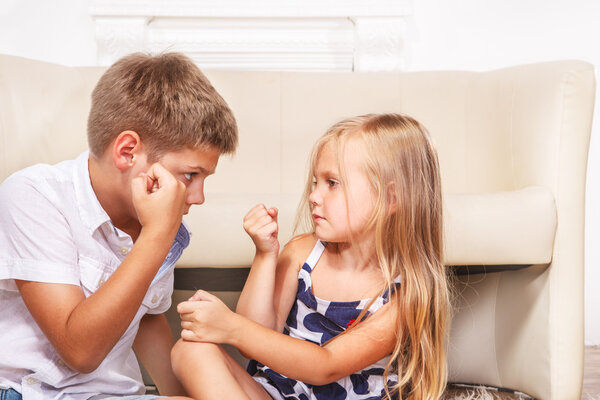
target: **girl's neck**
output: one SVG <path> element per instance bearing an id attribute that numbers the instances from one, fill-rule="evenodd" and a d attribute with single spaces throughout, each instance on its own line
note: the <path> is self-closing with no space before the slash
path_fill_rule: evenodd
<path id="1" fill-rule="evenodd" d="M 364 242 L 357 243 L 331 242 L 327 245 L 326 252 L 311 274 L 313 294 L 323 300 L 346 302 L 373 298 L 380 293 L 384 284 L 384 280 L 378 264 L 373 245 L 368 245 Z"/>
<path id="2" fill-rule="evenodd" d="M 378 269 L 374 240 L 364 240 L 349 242 L 330 243 L 327 247 L 331 247 L 331 251 L 332 255 L 339 259 L 340 262 L 335 264 L 346 269 L 352 269 L 358 272 L 376 268 Z"/>

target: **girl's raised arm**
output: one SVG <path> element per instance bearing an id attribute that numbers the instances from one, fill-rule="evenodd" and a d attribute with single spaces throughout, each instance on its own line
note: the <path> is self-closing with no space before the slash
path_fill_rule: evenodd
<path id="1" fill-rule="evenodd" d="M 295 297 L 297 285 L 297 279 L 300 263 L 295 261 L 299 245 L 289 243 L 279 257 L 278 225 L 277 220 L 278 212 L 277 208 L 266 208 L 263 204 L 259 204 L 250 210 L 244 219 L 244 228 L 252 239 L 256 247 L 256 254 L 248 277 L 237 304 L 236 312 L 268 328 L 281 331 Z"/>
<path id="2" fill-rule="evenodd" d="M 256 247 L 256 251 L 249 275 L 239 298 L 236 311 L 240 314 L 256 322 L 269 328 L 274 328 L 275 323 L 273 297 L 275 286 L 275 275 L 279 254 L 278 227 L 277 218 L 278 210 L 274 208 L 267 209 L 263 204 L 258 204 L 250 210 L 244 218 L 244 228 L 253 241 Z"/>

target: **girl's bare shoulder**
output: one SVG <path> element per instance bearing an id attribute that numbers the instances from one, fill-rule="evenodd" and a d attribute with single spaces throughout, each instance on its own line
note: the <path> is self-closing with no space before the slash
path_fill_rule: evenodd
<path id="1" fill-rule="evenodd" d="M 280 258 L 286 258 L 296 264 L 302 265 L 304 261 L 308 258 L 317 241 L 317 237 L 312 233 L 305 233 L 297 236 L 291 239 L 284 247 L 280 256 Z"/>

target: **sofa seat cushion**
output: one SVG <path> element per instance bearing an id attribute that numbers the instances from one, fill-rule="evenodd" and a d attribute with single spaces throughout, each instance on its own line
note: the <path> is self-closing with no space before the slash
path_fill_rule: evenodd
<path id="1" fill-rule="evenodd" d="M 522 190 L 484 194 L 446 194 L 444 203 L 445 264 L 450 265 L 480 265 L 493 266 L 547 264 L 551 261 L 556 225 L 556 210 L 553 195 L 549 189 L 542 187 L 529 187 Z M 208 194 L 206 203 L 192 208 L 184 219 L 192 231 L 192 241 L 179 262 L 179 267 L 228 267 L 247 266 L 253 261 L 254 245 L 243 229 L 243 216 L 257 203 L 278 207 L 280 227 L 279 236 L 281 243 L 286 243 L 293 235 L 292 229 L 300 194 L 265 193 L 251 194 Z"/>

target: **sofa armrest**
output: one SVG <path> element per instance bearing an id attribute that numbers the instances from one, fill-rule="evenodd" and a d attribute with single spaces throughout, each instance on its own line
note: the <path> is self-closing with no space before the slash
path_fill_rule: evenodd
<path id="1" fill-rule="evenodd" d="M 534 186 L 515 191 L 479 194 L 451 194 L 445 196 L 444 230 L 445 236 L 445 265 L 473 266 L 478 265 L 492 266 L 487 271 L 494 271 L 493 266 L 547 264 L 551 262 L 557 223 L 556 205 L 551 191 L 547 187 Z"/>

